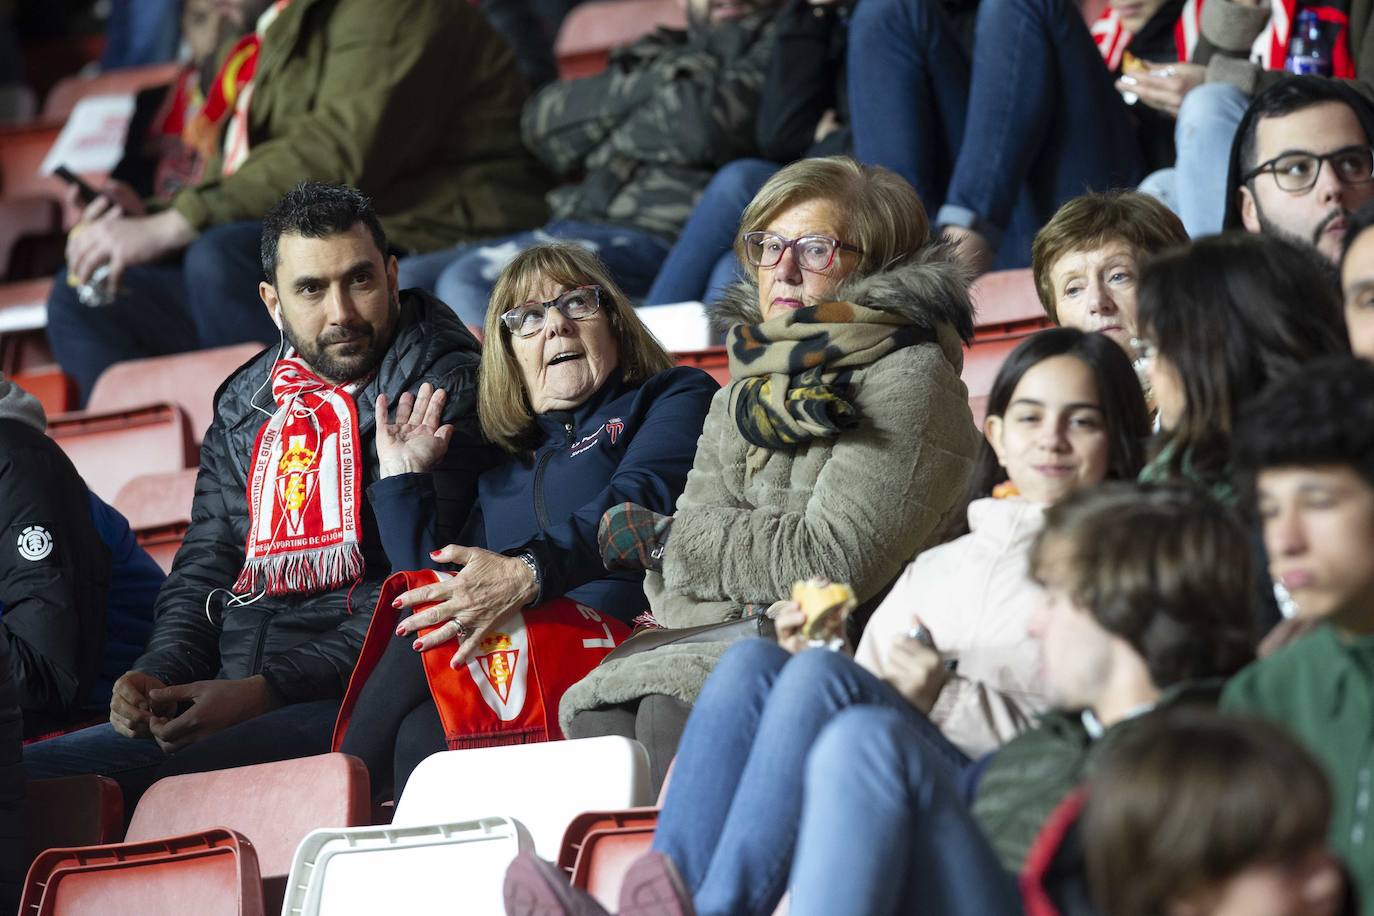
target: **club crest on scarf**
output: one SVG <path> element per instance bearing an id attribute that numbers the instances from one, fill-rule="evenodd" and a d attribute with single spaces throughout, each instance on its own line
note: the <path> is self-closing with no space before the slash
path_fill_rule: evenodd
<path id="1" fill-rule="evenodd" d="M 264 591 L 269 595 L 318 592 L 352 582 L 362 575 L 364 565 L 360 541 L 361 480 L 357 463 L 360 452 L 357 414 L 353 394 L 359 383 L 334 387 L 310 372 L 294 352 L 275 363 L 271 371 L 272 393 L 278 408 L 258 432 L 248 490 L 250 518 L 245 565 L 234 587 L 239 594 Z"/>

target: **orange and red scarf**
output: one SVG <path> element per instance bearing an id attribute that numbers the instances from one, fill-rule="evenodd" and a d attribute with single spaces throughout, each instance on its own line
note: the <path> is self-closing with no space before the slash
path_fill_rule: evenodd
<path id="1" fill-rule="evenodd" d="M 221 174 L 227 176 L 233 174 L 247 157 L 249 148 L 248 116 L 264 33 L 292 0 L 276 0 L 257 20 L 254 31 L 240 38 L 229 53 L 205 96 L 204 104 L 185 126 L 183 139 L 206 159 L 211 158 L 223 134 Z"/>
<path id="2" fill-rule="evenodd" d="M 359 579 L 364 569 L 360 529 L 361 483 L 358 420 L 353 395 L 360 383 L 337 387 L 314 375 L 292 350 L 271 369 L 271 390 L 277 409 L 257 434 L 248 486 L 249 524 L 245 565 L 235 585 L 235 593 L 305 594 L 327 590 Z"/>

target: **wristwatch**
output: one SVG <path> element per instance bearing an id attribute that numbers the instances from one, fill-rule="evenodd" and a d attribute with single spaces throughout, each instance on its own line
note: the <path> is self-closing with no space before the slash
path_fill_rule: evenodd
<path id="1" fill-rule="evenodd" d="M 517 558 L 523 561 L 529 568 L 534 578 L 534 582 L 536 589 L 536 596 L 525 606 L 532 606 L 539 600 L 539 596 L 542 592 L 542 574 L 538 563 L 533 554 L 528 551 L 523 551 L 514 555 Z"/>

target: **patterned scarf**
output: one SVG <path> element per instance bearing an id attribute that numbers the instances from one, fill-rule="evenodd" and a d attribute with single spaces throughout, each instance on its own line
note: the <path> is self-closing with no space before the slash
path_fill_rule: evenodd
<path id="1" fill-rule="evenodd" d="M 914 325 L 904 316 L 840 301 L 795 310 L 762 323 L 736 326 L 729 330 L 727 342 L 731 376 L 736 380 L 730 395 L 730 410 L 741 433 L 750 445 L 746 461 L 750 473 L 759 469 L 772 451 L 789 450 L 817 438 L 831 438 L 858 424 L 860 417 L 849 396 L 852 371 L 869 365 L 895 350 L 936 339 L 934 331 Z"/>
<path id="2" fill-rule="evenodd" d="M 246 563 L 236 583 L 235 593 L 244 594 L 265 590 L 268 595 L 325 591 L 360 578 L 364 567 L 360 539 L 361 482 L 358 464 L 360 449 L 357 414 L 353 396 L 361 381 L 345 386 L 330 385 L 313 374 L 292 350 L 271 369 L 272 394 L 278 409 L 263 426 L 256 439 L 253 468 L 247 485 L 250 523 L 246 547 Z"/>

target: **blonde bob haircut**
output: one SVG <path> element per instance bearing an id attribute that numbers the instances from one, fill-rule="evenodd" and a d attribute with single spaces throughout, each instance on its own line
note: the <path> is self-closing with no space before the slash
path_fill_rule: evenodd
<path id="1" fill-rule="evenodd" d="M 895 173 L 882 167 L 863 165 L 847 155 L 799 160 L 779 170 L 763 186 L 744 211 L 734 250 L 742 266 L 757 279 L 757 269 L 747 258 L 743 240 L 744 233 L 767 230 L 771 222 L 788 209 L 806 202 L 819 200 L 832 201 L 843 215 L 845 238 L 839 240 L 862 249 L 853 277 L 862 277 L 909 261 L 929 242 L 930 226 L 925 210 L 912 185 Z"/>
<path id="2" fill-rule="evenodd" d="M 478 380 L 478 412 L 483 433 L 489 441 L 514 454 L 526 449 L 537 439 L 537 425 L 524 380 L 514 353 L 512 338 L 501 320 L 501 314 L 531 299 L 537 286 L 546 280 L 566 289 L 587 285 L 601 286 L 600 309 L 610 322 L 618 348 L 619 369 L 626 384 L 635 385 L 675 365 L 675 361 L 640 320 L 630 302 L 597 256 L 581 246 L 565 243 L 542 244 L 521 252 L 504 268 L 495 285 L 489 301 L 484 326 L 484 345 Z"/>

